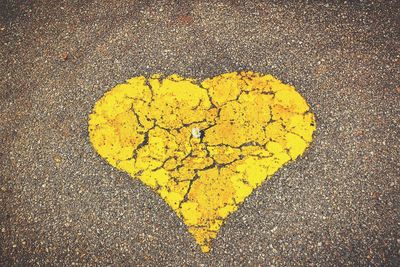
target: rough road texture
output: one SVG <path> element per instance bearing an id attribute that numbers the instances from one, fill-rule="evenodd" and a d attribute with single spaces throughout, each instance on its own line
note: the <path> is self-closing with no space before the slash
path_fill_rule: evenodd
<path id="1" fill-rule="evenodd" d="M 96 1 L 78 1 L 56 4 L 51 1 L 34 1 L 30 3 L 0 1 L 0 142 L 1 146 L 0 265 L 70 265 L 74 264 L 163 265 L 234 265 L 241 266 L 268 265 L 285 266 L 323 265 L 362 265 L 399 266 L 400 235 L 399 211 L 399 132 L 400 115 L 398 3 L 390 1 L 343 3 L 289 3 L 225 1 L 214 2 Z M 124 173 L 115 170 L 97 155 L 90 145 L 87 129 L 88 116 L 94 104 L 108 89 L 130 77 L 155 73 L 174 73 L 201 79 L 241 69 L 273 74 L 284 82 L 293 84 L 309 103 L 316 117 L 317 125 L 313 143 L 304 156 L 285 167 L 253 193 L 222 227 L 210 253 L 202 253 L 181 221 L 158 195 Z"/>

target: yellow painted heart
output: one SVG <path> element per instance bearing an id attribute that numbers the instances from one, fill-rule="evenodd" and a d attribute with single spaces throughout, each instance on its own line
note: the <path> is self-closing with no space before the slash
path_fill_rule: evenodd
<path id="1" fill-rule="evenodd" d="M 210 251 L 211 242 L 226 218 L 265 180 L 273 175 L 279 168 L 290 160 L 294 160 L 303 153 L 311 141 L 315 127 L 315 120 L 305 100 L 292 86 L 284 84 L 272 76 L 248 71 L 227 73 L 197 83 L 194 79 L 183 78 L 175 74 L 164 78 L 159 75 L 154 75 L 149 78 L 141 76 L 130 79 L 125 83 L 117 85 L 109 91 L 96 103 L 89 120 L 89 129 L 90 139 L 96 151 L 113 166 L 128 173 L 156 191 L 184 222 L 204 253 Z"/>

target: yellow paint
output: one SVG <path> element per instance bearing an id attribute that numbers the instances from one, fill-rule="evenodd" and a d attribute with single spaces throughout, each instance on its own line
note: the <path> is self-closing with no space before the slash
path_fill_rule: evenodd
<path id="1" fill-rule="evenodd" d="M 113 166 L 125 171 L 156 191 L 171 207 L 185 223 L 204 253 L 210 250 L 211 242 L 227 217 L 235 211 L 251 192 L 286 163 L 302 155 L 312 139 L 312 135 L 315 129 L 315 120 L 305 100 L 292 86 L 284 84 L 272 76 L 251 72 L 233 72 L 220 75 L 199 83 L 194 80 L 181 77 L 175 74 L 164 78 L 159 75 L 154 75 L 148 79 L 142 76 L 129 79 L 126 83 L 118 85 L 105 94 L 96 104 L 89 120 L 90 139 L 96 151 Z"/>

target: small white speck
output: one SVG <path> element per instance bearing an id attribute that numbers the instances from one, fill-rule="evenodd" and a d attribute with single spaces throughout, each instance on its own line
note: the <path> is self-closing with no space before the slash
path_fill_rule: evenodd
<path id="1" fill-rule="evenodd" d="M 191 131 L 192 136 L 195 138 L 201 138 L 201 132 L 199 128 L 193 128 Z"/>

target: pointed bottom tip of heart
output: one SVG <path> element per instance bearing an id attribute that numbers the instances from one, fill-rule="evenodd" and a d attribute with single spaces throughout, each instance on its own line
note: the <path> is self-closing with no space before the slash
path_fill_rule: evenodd
<path id="1" fill-rule="evenodd" d="M 201 245 L 203 246 L 199 246 L 201 247 L 201 251 L 204 253 L 206 253 L 210 252 L 211 247 L 208 245 Z"/>

